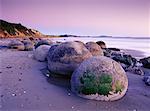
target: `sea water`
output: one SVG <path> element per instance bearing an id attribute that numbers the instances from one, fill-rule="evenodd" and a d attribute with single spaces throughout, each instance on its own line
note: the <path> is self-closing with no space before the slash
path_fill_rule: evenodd
<path id="1" fill-rule="evenodd" d="M 106 43 L 107 47 L 114 48 L 124 49 L 128 49 L 135 50 L 143 52 L 145 56 L 150 56 L 150 38 L 146 37 L 148 38 L 137 38 L 131 37 L 133 38 L 128 38 L 122 37 L 124 38 L 118 37 L 63 37 L 61 38 L 52 38 L 53 41 L 63 42 L 68 41 L 81 41 L 85 43 L 87 42 L 94 41 L 92 42 L 100 41 L 104 41 Z"/>

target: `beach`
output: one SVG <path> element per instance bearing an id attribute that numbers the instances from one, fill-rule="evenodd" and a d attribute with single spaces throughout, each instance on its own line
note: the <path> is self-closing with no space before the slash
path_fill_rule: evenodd
<path id="1" fill-rule="evenodd" d="M 2 111 L 101 111 L 149 111 L 150 107 L 149 105 L 150 101 L 150 87 L 145 85 L 145 84 L 142 80 L 143 76 L 139 75 L 129 72 L 127 74 L 129 81 L 129 85 L 128 90 L 125 96 L 121 99 L 116 101 L 110 102 L 106 102 L 90 100 L 81 98 L 71 92 L 70 88 L 69 79 L 63 79 L 64 82 L 59 82 L 56 78 L 48 81 L 46 77 L 42 74 L 41 69 L 46 68 L 48 63 L 44 62 L 39 62 L 34 59 L 33 55 L 33 51 L 19 51 L 8 49 L 0 49 L 0 70 L 1 82 L 0 86 L 1 92 L 1 104 L 0 106 Z M 139 54 L 136 50 L 130 50 L 129 53 L 135 55 Z M 150 70 L 142 68 L 145 71 L 150 72 Z M 139 55 L 145 55 L 141 53 Z"/>

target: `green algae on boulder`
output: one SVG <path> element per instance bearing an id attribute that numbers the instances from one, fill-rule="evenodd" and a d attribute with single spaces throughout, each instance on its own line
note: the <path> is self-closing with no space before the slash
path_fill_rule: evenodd
<path id="1" fill-rule="evenodd" d="M 71 90 L 78 95 L 85 98 L 97 100 L 112 101 L 117 100 L 121 98 L 125 95 L 126 92 L 128 87 L 128 80 L 125 72 L 121 66 L 120 64 L 109 58 L 102 56 L 94 56 L 96 57 L 92 57 L 82 62 L 78 68 L 76 69 L 72 75 L 71 80 Z"/>
<path id="2" fill-rule="evenodd" d="M 89 73 L 84 73 L 84 74 L 80 79 L 80 81 L 82 84 L 80 91 L 82 94 L 87 94 L 85 95 L 91 94 L 95 94 L 97 93 L 103 95 L 108 95 L 111 90 L 111 87 L 112 79 L 111 75 L 103 74 L 99 77 L 98 78 L 93 75 L 95 74 Z"/>

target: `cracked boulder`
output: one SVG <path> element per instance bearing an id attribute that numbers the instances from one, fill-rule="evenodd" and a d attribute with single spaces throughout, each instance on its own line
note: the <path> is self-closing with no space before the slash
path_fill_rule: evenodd
<path id="1" fill-rule="evenodd" d="M 92 57 L 92 55 L 89 51 L 84 45 L 85 44 L 83 44 L 79 42 L 65 42 L 57 46 L 51 47 L 48 53 L 48 58 L 47 56 L 48 62 L 48 68 L 50 71 L 51 72 L 55 74 L 66 75 L 71 76 L 74 70 L 79 66 L 81 62 L 91 57 Z"/>
<path id="2" fill-rule="evenodd" d="M 94 56 L 82 62 L 78 68 L 73 72 L 71 79 L 71 88 L 72 92 L 73 92 L 79 96 L 84 98 L 97 100 L 104 101 L 112 101 L 117 100 L 123 97 L 125 94 L 127 90 L 128 86 L 128 79 L 125 72 L 119 63 L 107 57 L 103 56 Z"/>

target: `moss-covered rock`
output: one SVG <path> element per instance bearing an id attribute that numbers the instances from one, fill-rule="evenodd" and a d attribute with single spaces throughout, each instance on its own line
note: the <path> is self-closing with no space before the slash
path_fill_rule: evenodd
<path id="1" fill-rule="evenodd" d="M 76 69 L 72 75 L 71 80 L 71 88 L 73 92 L 82 97 L 90 99 L 100 100 L 111 101 L 119 99 L 124 96 L 127 90 L 128 84 L 128 80 L 125 72 L 119 63 L 118 63 L 111 59 L 107 57 L 101 56 L 94 56 L 96 57 L 92 57 L 82 62 L 78 68 Z"/>

